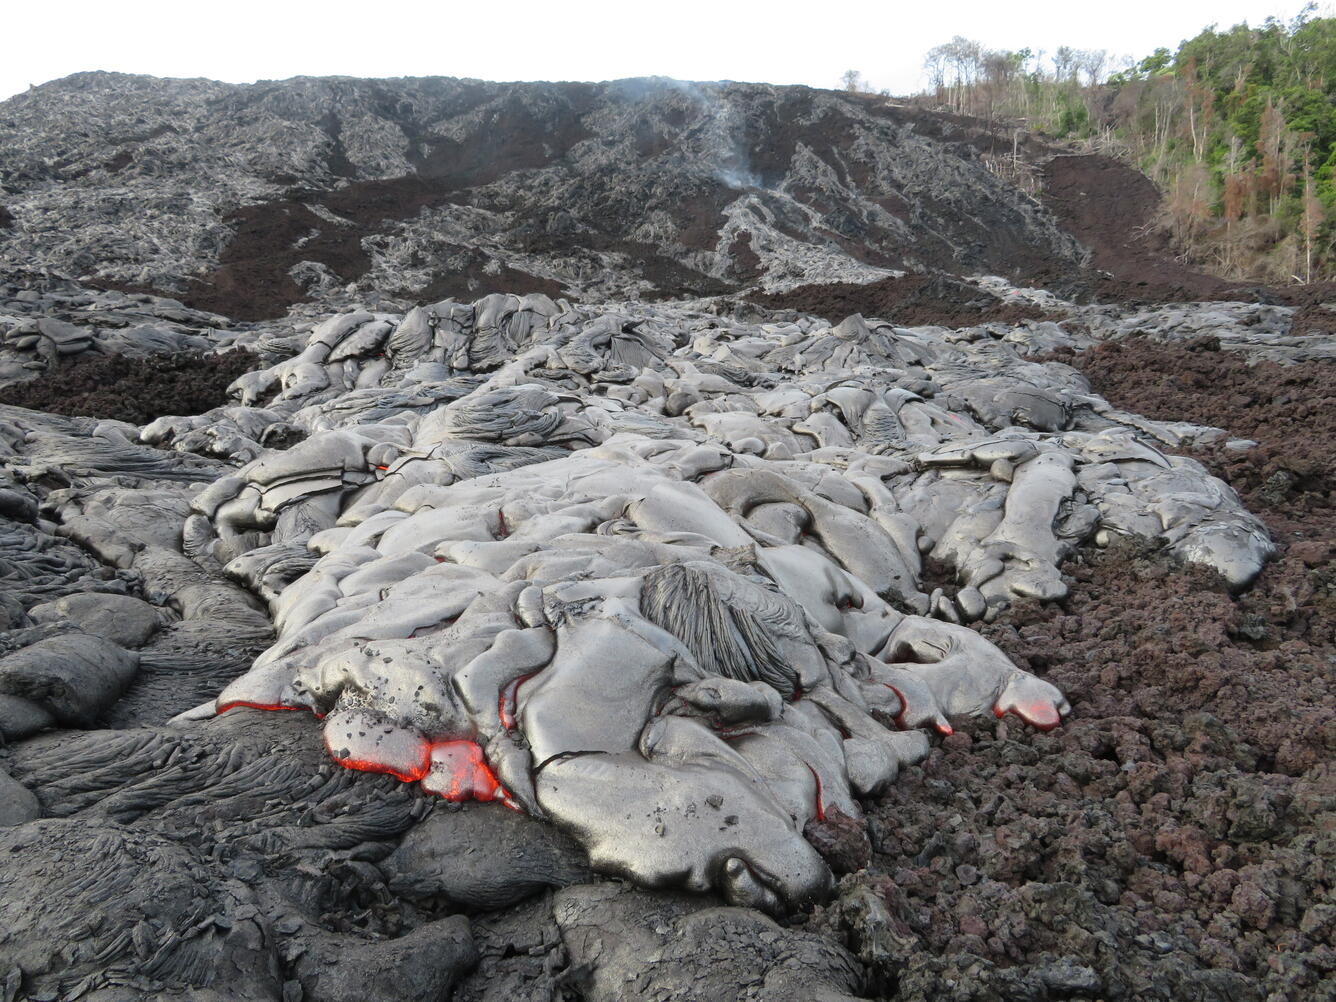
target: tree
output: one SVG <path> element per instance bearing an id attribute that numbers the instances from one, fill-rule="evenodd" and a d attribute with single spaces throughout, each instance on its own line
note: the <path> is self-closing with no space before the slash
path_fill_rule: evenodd
<path id="1" fill-rule="evenodd" d="M 850 69 L 845 71 L 841 78 L 841 83 L 844 90 L 851 93 L 861 93 L 866 91 L 865 83 L 861 73 L 856 70 Z"/>
<path id="2" fill-rule="evenodd" d="M 945 90 L 947 70 L 946 46 L 940 45 L 929 50 L 925 57 L 923 66 L 935 94 L 936 100 L 940 103 L 945 100 Z"/>
<path id="3" fill-rule="evenodd" d="M 1105 50 L 1075 50 L 1075 72 L 1085 74 L 1087 86 L 1093 88 L 1102 82 L 1105 70 L 1109 61 L 1109 53 Z"/>
<path id="4" fill-rule="evenodd" d="M 1053 57 L 1054 77 L 1057 82 L 1064 82 L 1076 79 L 1078 54 L 1076 50 L 1066 46 L 1060 46 L 1055 52 Z"/>
<path id="5" fill-rule="evenodd" d="M 1336 277 L 1336 16 L 1317 17 L 1311 5 L 1288 23 L 1271 17 L 1259 26 L 1209 27 L 1172 50 L 1162 47 L 1138 60 L 1112 60 L 1106 50 L 1060 47 L 1047 58 L 1028 49 L 995 51 L 960 35 L 930 50 L 923 63 L 936 105 L 989 120 L 1024 118 L 1026 128 L 1062 138 L 1113 140 L 1115 152 L 1134 162 L 1164 190 L 1167 222 L 1178 238 L 1183 259 L 1202 265 L 1222 265 L 1228 277 L 1253 281 L 1282 281 L 1295 274 L 1319 280 Z"/>
<path id="6" fill-rule="evenodd" d="M 1303 172 L 1304 193 L 1302 197 L 1300 231 L 1304 239 L 1305 255 L 1305 272 L 1304 281 L 1309 283 L 1313 281 L 1314 250 L 1326 217 L 1323 204 L 1317 194 L 1308 159 L 1305 157 Z"/>
<path id="7" fill-rule="evenodd" d="M 1136 72 L 1143 78 L 1151 78 L 1169 72 L 1174 57 L 1169 49 L 1162 47 L 1156 49 L 1151 55 L 1144 58 L 1136 65 Z"/>
<path id="8" fill-rule="evenodd" d="M 1278 203 L 1285 191 L 1288 172 L 1282 159 L 1286 137 L 1285 121 L 1280 109 L 1268 98 L 1260 123 L 1257 148 L 1261 158 L 1261 168 L 1259 178 L 1259 190 L 1269 198 L 1269 210 L 1274 213 Z"/>
<path id="9" fill-rule="evenodd" d="M 939 89 L 939 99 L 945 97 L 948 108 L 962 114 L 969 110 L 972 89 L 977 83 L 981 73 L 985 50 L 980 43 L 956 35 L 951 41 L 938 46 L 931 50 L 925 63 L 930 73 L 936 70 L 942 83 Z"/>
<path id="10" fill-rule="evenodd" d="M 1214 114 L 1215 92 L 1201 77 L 1194 59 L 1190 61 L 1182 68 L 1180 74 L 1184 82 L 1186 108 L 1188 115 L 1188 128 L 1191 141 L 1194 161 L 1201 163 L 1205 152 Z"/>

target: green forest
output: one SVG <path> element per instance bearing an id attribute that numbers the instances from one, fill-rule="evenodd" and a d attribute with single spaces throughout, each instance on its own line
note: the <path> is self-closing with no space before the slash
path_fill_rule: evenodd
<path id="1" fill-rule="evenodd" d="M 925 64 L 933 90 L 921 99 L 950 110 L 1024 128 L 1122 157 L 1145 171 L 1166 193 L 1163 225 L 1171 230 L 1185 260 L 1229 277 L 1270 282 L 1319 281 L 1336 275 L 1336 18 L 1313 17 L 1311 7 L 1289 23 L 1270 18 L 1260 26 L 1210 27 L 1172 51 L 1164 47 L 1114 73 L 1106 52 L 1062 48 L 1047 59 L 1043 53 L 990 51 L 962 37 L 931 50 Z"/>

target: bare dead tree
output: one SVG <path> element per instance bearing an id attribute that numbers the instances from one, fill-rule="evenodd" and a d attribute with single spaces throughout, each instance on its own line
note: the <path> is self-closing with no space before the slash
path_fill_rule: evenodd
<path id="1" fill-rule="evenodd" d="M 866 91 L 866 86 L 863 78 L 861 72 L 853 69 L 849 69 L 844 72 L 841 77 L 841 85 L 844 90 L 851 93 L 862 93 Z"/>

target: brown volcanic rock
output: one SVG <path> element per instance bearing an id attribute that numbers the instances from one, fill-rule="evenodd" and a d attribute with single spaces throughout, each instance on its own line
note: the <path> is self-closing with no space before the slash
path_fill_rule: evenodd
<path id="1" fill-rule="evenodd" d="M 1062 228 L 1091 250 L 1090 265 L 1105 275 L 1086 276 L 1067 288 L 1106 303 L 1168 303 L 1190 301 L 1242 301 L 1301 307 L 1295 318 L 1294 334 L 1336 330 L 1336 314 L 1321 304 L 1336 301 L 1336 282 L 1302 286 L 1270 287 L 1223 279 L 1182 265 L 1168 233 L 1158 224 L 1163 196 L 1153 182 L 1134 167 L 1107 156 L 1092 154 L 1051 156 L 1043 165 L 1040 201 L 1056 216 Z M 1035 279 L 1059 286 L 1067 284 L 1069 276 L 1061 274 L 1043 275 L 1036 271 Z"/>
<path id="2" fill-rule="evenodd" d="M 237 209 L 223 220 L 234 231 L 215 268 L 203 278 L 192 280 L 181 300 L 196 308 L 227 314 L 244 321 L 281 316 L 290 304 L 303 300 L 307 295 L 288 272 L 301 261 L 313 261 L 330 268 L 337 275 L 352 282 L 366 274 L 371 262 L 355 232 L 327 226 L 305 206 L 290 199 Z"/>
<path id="3" fill-rule="evenodd" d="M 1068 155 L 1051 158 L 1043 172 L 1042 202 L 1055 213 L 1064 228 L 1093 250 L 1092 267 L 1111 273 L 1117 283 L 1102 282 L 1102 298 L 1171 301 L 1215 298 L 1232 284 L 1185 268 L 1177 263 L 1164 235 L 1151 231 L 1162 197 L 1154 183 L 1134 168 L 1103 155 Z"/>
<path id="4" fill-rule="evenodd" d="M 260 364 L 256 355 L 240 349 L 218 354 L 192 352 L 160 353 L 140 358 L 121 356 L 84 356 L 28 381 L 0 388 L 0 403 L 73 416 L 92 416 L 143 424 L 163 415 L 198 414 L 227 402 L 226 389 L 233 380 Z"/>
<path id="5" fill-rule="evenodd" d="M 1251 591 L 1236 598 L 1216 579 L 1125 543 L 1066 567 L 1073 589 L 1062 605 L 1017 604 L 984 631 L 1019 663 L 1067 688 L 1076 711 L 1050 734 L 995 720 L 964 725 L 869 808 L 868 833 L 833 816 L 817 834 L 833 864 L 853 872 L 830 910 L 782 928 L 749 912 L 604 884 L 541 895 L 518 909 L 474 920 L 481 966 L 457 998 L 494 997 L 517 980 L 535 997 L 656 991 L 699 998 L 702 977 L 806 999 L 831 988 L 897 999 L 1318 999 L 1336 994 L 1333 892 L 1336 731 L 1331 718 L 1336 650 L 1336 533 L 1333 528 L 1331 365 L 1251 365 L 1205 341 L 1179 348 L 1135 339 L 1068 357 L 1113 404 L 1154 416 L 1214 423 L 1259 442 L 1246 452 L 1216 446 L 1200 455 L 1266 519 L 1282 550 Z M 561 290 L 566 261 L 608 260 L 619 281 L 648 279 L 662 295 L 752 284 L 773 264 L 760 229 L 732 229 L 710 248 L 735 191 L 774 211 L 775 232 L 874 266 L 900 260 L 895 228 L 868 205 L 909 226 L 937 209 L 865 164 L 835 162 L 865 114 L 941 143 L 957 129 L 864 102 L 836 116 L 795 99 L 772 118 L 759 114 L 755 143 L 718 153 L 718 175 L 656 176 L 645 164 L 677 155 L 694 99 L 653 96 L 654 111 L 618 132 L 582 102 L 597 90 L 553 90 L 556 108 L 499 100 L 491 85 L 460 83 L 441 99 L 458 133 L 422 124 L 422 92 L 374 91 L 375 119 L 402 135 L 403 164 L 367 138 L 376 131 L 348 109 L 366 96 L 348 81 L 337 112 L 307 105 L 306 84 L 207 93 L 240 119 L 275 114 L 315 144 L 307 162 L 265 161 L 268 189 L 229 188 L 235 211 L 202 254 L 204 275 L 183 267 L 146 277 L 201 281 L 194 293 L 269 315 L 306 290 L 288 272 L 304 260 L 374 284 L 404 261 L 406 288 Z M 112 881 L 140 894 L 105 895 L 106 924 L 77 934 L 117 959 L 135 949 L 170 974 L 233 965 L 259 979 L 264 997 L 438 990 L 473 961 L 440 901 L 395 898 L 379 866 L 428 807 L 387 779 L 334 770 L 295 715 L 236 710 L 205 728 L 48 735 L 3 755 L 58 820 L 39 823 L 60 839 L 15 842 L 14 866 L 59 871 L 63 863 L 106 850 Z M 25 386 L 48 409 L 87 392 L 89 412 L 145 420 L 151 411 L 114 410 L 164 398 L 177 414 L 222 400 L 224 359 L 192 373 L 158 357 L 96 369 L 61 368 Z M 974 289 L 923 277 L 792 290 L 793 309 L 880 314 L 899 323 L 962 323 L 1021 318 Z M 131 179 L 166 146 L 126 159 L 98 144 L 48 168 L 38 157 L 19 170 L 30 200 L 109 173 Z M 963 221 L 951 246 L 916 231 L 914 254 L 944 267 L 963 246 L 979 260 L 1001 260 L 1001 244 L 977 244 Z M 257 917 L 246 888 L 262 888 L 310 917 L 283 916 L 242 942 Z M 1298 304 L 1307 329 L 1323 329 L 1329 292 Z M 180 699 L 181 651 L 171 647 L 156 670 Z M 861 195 L 850 211 L 803 149 Z M 612 152 L 568 175 L 569 159 L 606 140 Z M 397 985 L 329 967 L 337 959 L 404 979 Z M 485 157 L 470 152 L 493 113 L 501 124 Z M 787 196 L 822 213 L 823 225 L 804 230 Z M 545 131 L 541 148 L 508 141 L 519 130 Z M 182 643 L 182 650 L 213 665 L 220 655 Z M 650 215 L 668 236 L 633 231 Z M 38 910 L 26 882 L 10 898 Z M 144 126 L 144 145 L 176 133 Z M 443 219 L 458 230 L 423 236 Z M 854 956 L 877 980 L 864 986 Z M 1146 195 L 1129 182 L 1129 206 Z M 225 886 L 207 875 L 226 865 Z"/>
<path id="6" fill-rule="evenodd" d="M 1257 442 L 1256 447 L 1242 451 L 1216 446 L 1209 453 L 1212 463 L 1243 494 L 1251 509 L 1272 508 L 1272 517 L 1288 520 L 1315 509 L 1329 509 L 1336 505 L 1336 363 L 1318 360 L 1291 367 L 1265 361 L 1249 364 L 1242 354 L 1220 350 L 1214 339 L 1200 338 L 1178 347 L 1136 338 L 1107 344 L 1062 359 L 1085 373 L 1093 389 L 1119 406 L 1153 418 L 1183 420 L 1227 429 L 1233 436 Z"/>
<path id="7" fill-rule="evenodd" d="M 771 309 L 789 310 L 821 316 L 834 323 L 854 313 L 887 320 L 902 326 L 938 325 L 948 327 L 971 326 L 990 322 L 1015 323 L 1027 319 L 1043 319 L 1043 311 L 1027 303 L 1009 303 L 988 292 L 945 275 L 916 274 L 864 284 L 846 283 L 804 286 L 781 293 L 753 296 L 752 301 Z"/>
<path id="8" fill-rule="evenodd" d="M 863 821 L 849 816 L 833 806 L 824 811 L 823 817 L 809 821 L 804 829 L 804 835 L 824 858 L 835 874 L 840 875 L 856 872 L 866 867 L 871 859 L 871 847 Z"/>
<path id="9" fill-rule="evenodd" d="M 1118 542 L 1092 559 L 1067 564 L 1072 593 L 1059 607 L 1020 603 L 983 631 L 1013 658 L 1066 690 L 1075 710 L 1061 728 L 1045 735 L 1003 723 L 966 723 L 921 765 L 909 768 L 870 814 L 873 865 L 853 880 L 877 893 L 907 936 L 890 959 L 901 966 L 896 1000 L 936 999 L 947 981 L 959 986 L 958 998 L 1260 999 L 1329 997 L 1334 989 L 1330 899 L 1336 846 L 1328 835 L 1336 790 L 1336 729 L 1330 713 L 1336 694 L 1336 515 L 1329 472 L 1332 435 L 1320 412 L 1333 384 L 1330 365 L 1247 365 L 1240 357 L 1199 344 L 1187 349 L 1137 341 L 1103 346 L 1070 358 L 1115 405 L 1223 425 L 1260 443 L 1245 453 L 1218 448 L 1199 457 L 1232 483 L 1268 524 L 1282 551 L 1249 593 L 1235 597 L 1209 574 L 1176 567 L 1152 550 Z M 847 924 L 849 912 L 838 903 L 830 915 Z M 1287 415 L 1312 402 L 1304 419 Z"/>
<path id="10" fill-rule="evenodd" d="M 1069 568 L 1076 582 L 1065 609 L 1018 608 L 988 629 L 990 639 L 1073 694 L 1074 718 L 1047 736 L 1004 724 L 968 724 L 892 788 L 870 820 L 875 854 L 870 873 L 888 873 L 903 896 L 903 914 L 918 936 L 896 999 L 929 999 L 945 980 L 968 984 L 979 999 L 1055 988 L 1049 976 L 1057 969 L 1082 971 L 1092 997 L 1181 999 L 1266 998 L 1269 991 L 1301 991 L 1314 998 L 1331 989 L 1328 946 L 1297 929 L 1331 890 L 1332 845 L 1322 835 L 1334 790 L 1330 765 L 1336 742 L 1331 720 L 1334 603 L 1302 625 L 1280 607 L 1249 614 L 1257 601 L 1237 601 L 1202 577 L 1176 570 L 1155 554 L 1118 547 L 1088 564 Z M 1330 589 L 1332 564 L 1298 573 L 1288 556 L 1264 573 L 1257 598 L 1290 590 L 1297 578 Z M 1274 634 L 1260 643 L 1244 634 L 1259 623 Z"/>

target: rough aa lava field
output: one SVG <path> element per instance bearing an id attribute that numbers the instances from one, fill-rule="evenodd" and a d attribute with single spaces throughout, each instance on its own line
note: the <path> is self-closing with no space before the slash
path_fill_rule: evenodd
<path id="1" fill-rule="evenodd" d="M 1045 181 L 1036 198 L 989 171 L 987 126 L 856 95 L 751 84 L 500 84 L 444 79 L 301 79 L 248 85 L 80 73 L 0 105 L 0 1000 L 810 1000 L 1286 1000 L 1336 998 L 1336 532 L 1336 288 L 1247 288 L 1191 271 L 1145 234 L 1158 196 L 1130 167 L 1027 140 L 1023 152 Z"/>

